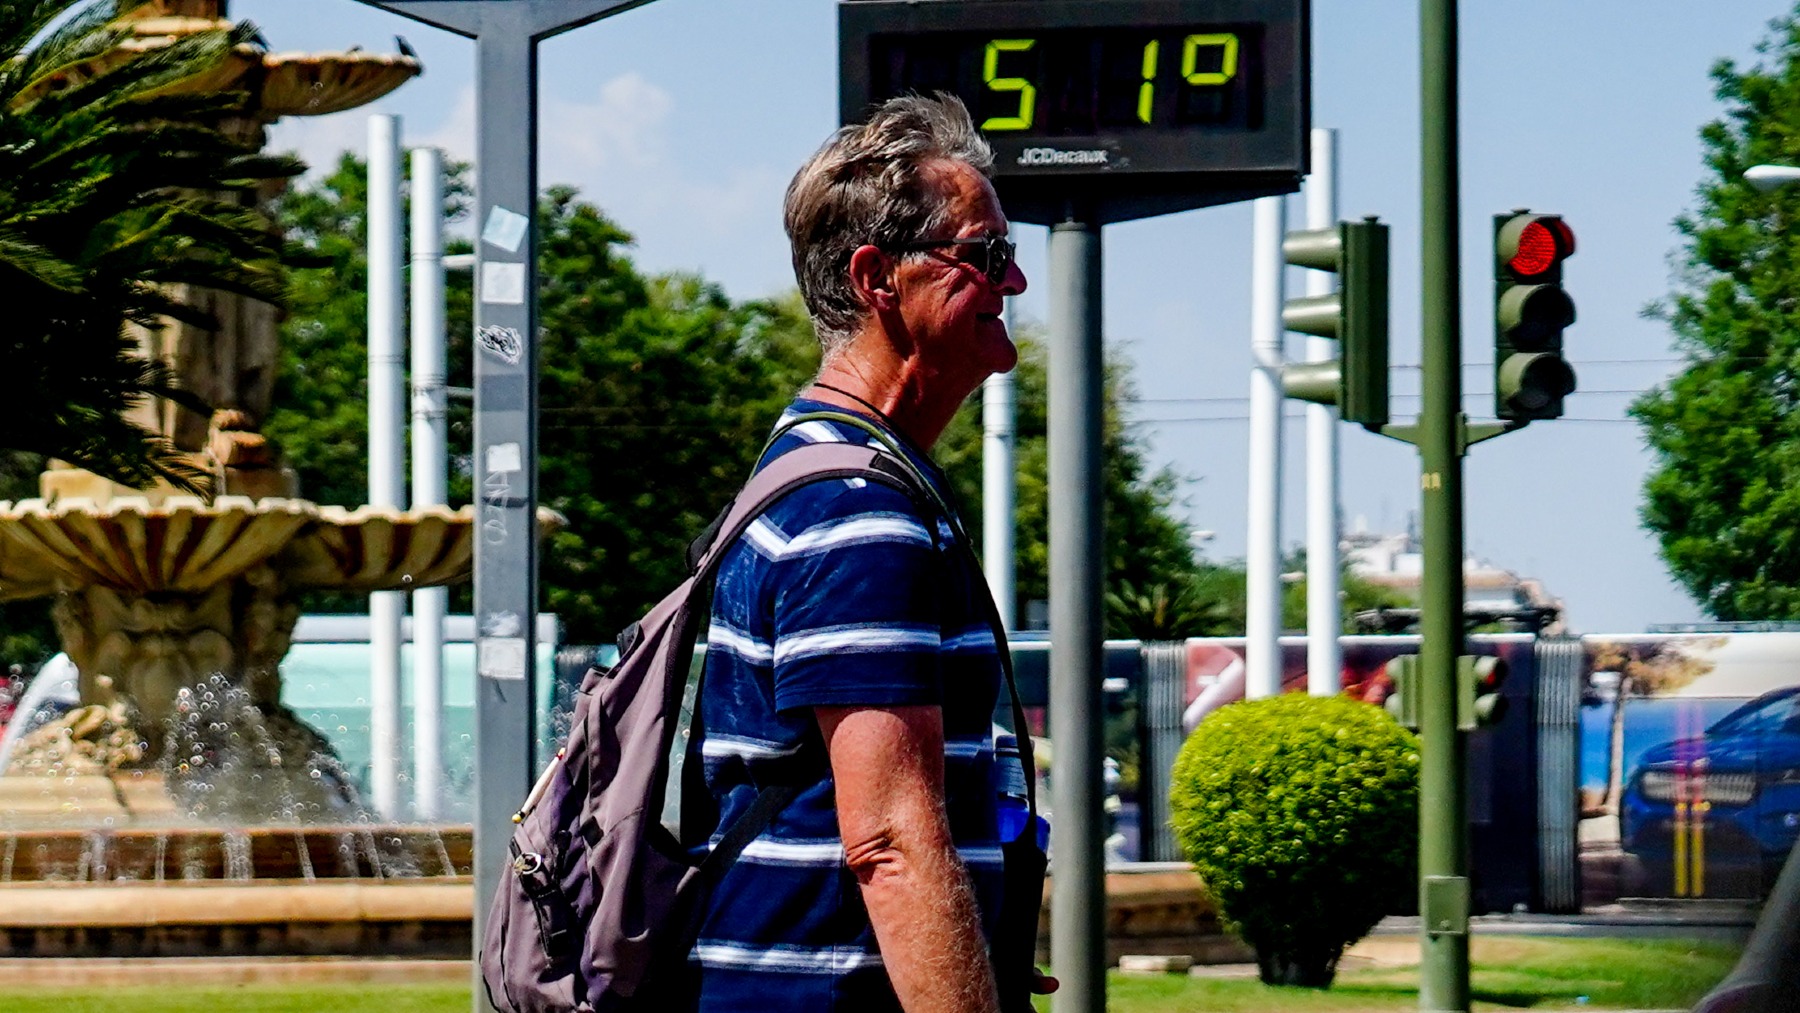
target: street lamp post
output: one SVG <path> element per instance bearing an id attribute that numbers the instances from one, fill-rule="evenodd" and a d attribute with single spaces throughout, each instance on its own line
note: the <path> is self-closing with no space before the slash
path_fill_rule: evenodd
<path id="1" fill-rule="evenodd" d="M 1770 164 L 1761 164 L 1747 168 L 1743 174 L 1746 181 L 1757 190 L 1768 192 L 1788 184 L 1800 181 L 1800 167 Z"/>

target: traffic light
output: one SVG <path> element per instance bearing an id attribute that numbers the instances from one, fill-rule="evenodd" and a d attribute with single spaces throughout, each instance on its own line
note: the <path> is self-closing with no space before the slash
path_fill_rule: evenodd
<path id="1" fill-rule="evenodd" d="M 1337 293 L 1289 300 L 1283 306 L 1282 321 L 1287 330 L 1339 340 L 1339 357 L 1335 361 L 1289 364 L 1282 371 L 1284 393 L 1293 398 L 1339 406 L 1341 418 L 1377 431 L 1388 422 L 1389 269 L 1388 227 L 1372 216 L 1359 222 L 1341 222 L 1333 228 L 1288 233 L 1282 245 L 1287 264 L 1334 272 L 1340 277 Z"/>
<path id="2" fill-rule="evenodd" d="M 1419 659 L 1417 655 L 1400 655 L 1389 660 L 1384 667 L 1384 671 L 1393 686 L 1384 702 L 1384 706 L 1402 726 L 1415 731 L 1419 729 Z"/>
<path id="3" fill-rule="evenodd" d="M 1562 262 L 1575 253 L 1575 235 L 1560 216 L 1534 214 L 1521 210 L 1494 216 L 1495 250 L 1495 413 L 1500 419 L 1519 422 L 1561 417 L 1564 398 L 1576 389 L 1575 373 L 1562 356 L 1562 331 L 1576 320 L 1575 305 L 1562 287 Z"/>
<path id="4" fill-rule="evenodd" d="M 1458 657 L 1458 728 L 1467 732 L 1494 724 L 1501 720 L 1506 710 L 1506 699 L 1498 692 L 1507 675 L 1507 665 L 1501 658 L 1490 656 L 1465 656 Z"/>

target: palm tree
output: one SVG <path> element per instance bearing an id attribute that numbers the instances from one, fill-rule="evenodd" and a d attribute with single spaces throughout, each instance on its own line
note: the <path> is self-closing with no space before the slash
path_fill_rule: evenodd
<path id="1" fill-rule="evenodd" d="M 203 489 L 206 479 L 166 437 L 127 418 L 131 408 L 155 396 L 204 412 L 208 407 L 180 387 L 165 365 L 142 357 L 125 324 L 155 329 L 164 317 L 213 327 L 206 315 L 170 294 L 183 283 L 278 302 L 284 290 L 281 238 L 253 205 L 256 185 L 300 171 L 291 159 L 264 156 L 222 128 L 249 109 L 247 94 L 197 92 L 192 83 L 239 48 L 262 46 L 252 25 L 207 31 L 146 48 L 123 17 L 143 0 L 0 0 L 0 302 L 9 314 L 0 336 L 8 420 L 0 425 L 0 448 L 59 458 L 127 485 L 144 488 L 161 479 L 194 492 Z"/>

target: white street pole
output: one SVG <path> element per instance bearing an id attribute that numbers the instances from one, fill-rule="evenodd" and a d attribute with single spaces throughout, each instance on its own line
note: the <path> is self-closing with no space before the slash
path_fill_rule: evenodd
<path id="1" fill-rule="evenodd" d="M 1012 373 L 996 373 L 987 378 L 983 388 L 983 538 L 984 570 L 1005 630 L 1010 633 L 1016 628 L 1015 559 L 1014 525 L 1016 468 L 1014 455 L 1015 437 L 1014 377 Z M 1015 299 L 1007 298 L 1006 327 L 1016 342 Z"/>
<path id="2" fill-rule="evenodd" d="M 1767 192 L 1788 184 L 1800 181 L 1800 167 L 1770 164 L 1760 164 L 1747 168 L 1744 172 L 1744 178 L 1756 189 Z"/>
<path id="3" fill-rule="evenodd" d="M 367 300 L 369 485 L 369 504 L 379 507 L 400 508 L 404 497 L 403 448 L 405 417 L 402 331 L 404 320 L 402 281 L 403 234 L 400 210 L 401 176 L 398 116 L 376 115 L 369 119 L 367 226 L 368 292 Z M 369 599 L 371 666 L 371 791 L 374 808 L 383 818 L 397 818 L 399 805 L 398 774 L 401 732 L 399 709 L 400 657 L 404 596 L 403 592 L 374 592 Z"/>
<path id="4" fill-rule="evenodd" d="M 1281 378 L 1283 325 L 1281 320 L 1284 261 L 1281 248 L 1285 230 L 1283 197 L 1259 197 L 1254 203 L 1252 270 L 1249 488 L 1246 563 L 1247 570 L 1246 697 L 1251 699 L 1276 695 L 1281 691 L 1282 671 L 1279 638 L 1281 628 L 1280 535 L 1280 486 L 1283 396 Z"/>
<path id="5" fill-rule="evenodd" d="M 432 147 L 412 151 L 411 263 L 411 387 L 412 503 L 414 510 L 447 503 L 447 365 L 442 210 L 444 196 L 441 153 Z M 441 816 L 442 777 L 442 699 L 444 620 L 447 609 L 447 588 L 433 587 L 413 591 L 412 653 L 414 729 L 413 770 L 414 817 L 433 821 Z"/>
<path id="6" fill-rule="evenodd" d="M 1329 405 L 1306 405 L 1307 456 L 1307 481 L 1308 691 L 1315 696 L 1333 696 L 1341 691 L 1341 621 L 1338 511 L 1339 485 L 1337 408 Z M 1337 131 L 1323 128 L 1311 131 L 1311 176 L 1305 185 L 1308 230 L 1333 228 L 1337 220 Z M 1306 341 L 1307 361 L 1329 361 L 1339 356 L 1338 341 L 1310 336 Z M 1328 295 L 1335 287 L 1335 273 L 1306 271 L 1306 296 Z"/>

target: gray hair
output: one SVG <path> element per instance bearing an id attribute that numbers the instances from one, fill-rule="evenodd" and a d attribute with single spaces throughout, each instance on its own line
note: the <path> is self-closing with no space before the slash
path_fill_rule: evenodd
<path id="1" fill-rule="evenodd" d="M 842 127 L 800 168 L 786 190 L 783 221 L 790 240 L 795 273 L 825 356 L 829 358 L 852 338 L 868 311 L 848 279 L 851 255 L 864 244 L 887 249 L 928 237 L 945 226 L 948 212 L 941 188 L 932 185 L 934 163 L 957 160 L 991 177 L 994 155 L 959 98 L 942 94 L 930 97 L 909 94 L 879 104 L 866 122 Z"/>

